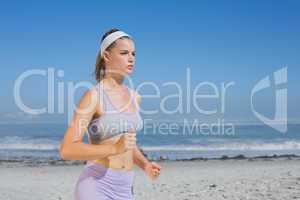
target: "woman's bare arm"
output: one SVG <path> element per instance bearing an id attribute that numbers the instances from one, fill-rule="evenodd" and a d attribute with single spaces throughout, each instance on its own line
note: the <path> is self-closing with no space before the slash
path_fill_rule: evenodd
<path id="1" fill-rule="evenodd" d="M 89 123 L 96 111 L 99 101 L 98 97 L 99 97 L 95 87 L 87 91 L 82 97 L 78 105 L 71 122 L 65 133 L 64 138 L 61 144 L 60 150 L 60 154 L 63 159 L 70 160 L 92 160 L 104 158 L 118 153 L 117 146 L 108 144 L 106 145 L 99 145 L 87 144 L 83 143 L 83 137 L 86 131 L 87 131 L 87 127 Z"/>
<path id="2" fill-rule="evenodd" d="M 142 169 L 145 169 L 145 166 L 151 162 L 143 155 L 143 154 L 138 146 L 137 145 L 135 149 L 134 147 L 133 154 L 134 163 Z"/>
<path id="3" fill-rule="evenodd" d="M 149 162 L 149 161 L 144 155 L 141 151 L 139 147 L 137 146 L 136 146 L 133 151 L 133 155 L 134 163 L 140 167 L 142 169 L 146 168 L 145 167 Z M 135 90 L 135 97 L 138 104 L 139 106 L 141 103 L 141 97 Z"/>

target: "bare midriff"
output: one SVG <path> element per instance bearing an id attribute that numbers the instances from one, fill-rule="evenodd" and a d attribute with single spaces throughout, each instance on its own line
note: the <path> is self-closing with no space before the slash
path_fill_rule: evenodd
<path id="1" fill-rule="evenodd" d="M 107 157 L 102 159 L 95 160 L 92 162 L 98 163 L 105 166 L 106 167 L 115 169 L 128 170 L 128 171 L 133 169 L 134 164 L 133 157 L 133 151 L 131 150 L 126 151 L 126 152 L 112 156 Z M 102 141 L 98 144 L 101 145 L 105 144 L 108 145 L 113 145 L 118 142 L 118 141 L 120 138 L 120 136 L 116 136 Z"/>

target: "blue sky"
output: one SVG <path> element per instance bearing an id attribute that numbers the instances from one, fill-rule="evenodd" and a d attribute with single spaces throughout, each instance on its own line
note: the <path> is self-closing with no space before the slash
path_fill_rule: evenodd
<path id="1" fill-rule="evenodd" d="M 120 28 L 133 36 L 136 44 L 137 58 L 136 68 L 132 77 L 136 85 L 146 81 L 156 82 L 161 87 L 163 95 L 169 94 L 173 89 L 161 86 L 164 81 L 175 81 L 185 88 L 185 75 L 187 66 L 192 70 L 192 87 L 205 80 L 219 85 L 223 82 L 235 81 L 235 85 L 228 90 L 228 97 L 226 101 L 226 111 L 223 117 L 229 120 L 256 120 L 250 109 L 250 91 L 259 80 L 288 65 L 288 118 L 292 120 L 300 120 L 300 108 L 298 104 L 300 100 L 299 86 L 300 64 L 299 54 L 300 50 L 300 2 L 295 0 L 285 1 L 236 1 L 136 1 L 116 2 L 82 1 L 12 1 L 2 2 L 0 10 L 0 36 L 1 96 L 0 112 L 3 119 L 26 119 L 15 104 L 13 94 L 14 82 L 20 74 L 29 69 L 46 69 L 50 67 L 64 71 L 64 77 L 56 79 L 66 84 L 70 81 L 93 81 L 92 73 L 94 69 L 95 57 L 98 50 L 100 37 L 107 30 L 113 27 Z M 38 107 L 46 105 L 46 98 L 47 90 L 45 78 L 37 77 L 26 82 L 22 87 L 22 97 L 26 103 Z M 259 95 L 256 101 L 257 108 L 271 118 L 274 113 L 274 90 L 271 89 Z M 155 101 L 146 99 L 142 102 L 144 107 L 157 107 L 160 100 Z M 215 101 L 203 101 L 203 106 L 207 108 L 220 107 L 219 103 Z M 48 116 L 47 120 L 53 121 L 65 119 L 63 115 L 57 113 Z M 206 116 L 200 116 L 195 112 L 185 116 L 207 118 L 215 118 L 220 115 Z M 168 119 L 180 119 L 182 114 L 167 115 Z M 160 113 L 154 118 L 163 119 L 167 116 Z M 76 102 L 84 90 L 76 92 Z M 139 92 L 145 94 L 152 92 L 146 89 Z M 170 107 L 175 104 L 170 101 Z"/>

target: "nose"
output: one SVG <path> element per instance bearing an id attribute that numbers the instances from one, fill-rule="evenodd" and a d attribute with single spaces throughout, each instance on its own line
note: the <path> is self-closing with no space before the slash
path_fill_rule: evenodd
<path id="1" fill-rule="evenodd" d="M 135 58 L 131 53 L 128 58 L 128 62 L 130 63 L 134 63 L 135 59 Z"/>

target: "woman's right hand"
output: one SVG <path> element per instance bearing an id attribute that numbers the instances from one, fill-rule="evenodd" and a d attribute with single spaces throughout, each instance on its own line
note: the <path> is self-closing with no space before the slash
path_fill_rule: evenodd
<path id="1" fill-rule="evenodd" d="M 124 132 L 118 141 L 115 145 L 117 153 L 118 154 L 124 153 L 125 151 L 129 150 L 133 150 L 136 146 L 136 133 L 134 132 L 126 132 L 125 134 Z"/>

